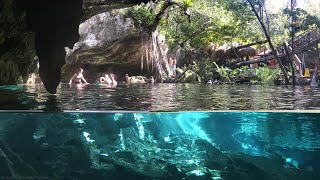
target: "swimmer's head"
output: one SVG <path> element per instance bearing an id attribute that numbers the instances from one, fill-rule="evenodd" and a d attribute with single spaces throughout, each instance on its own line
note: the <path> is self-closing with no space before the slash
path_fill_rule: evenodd
<path id="1" fill-rule="evenodd" d="M 83 69 L 81 68 L 79 68 L 78 74 L 79 74 L 83 73 Z"/>

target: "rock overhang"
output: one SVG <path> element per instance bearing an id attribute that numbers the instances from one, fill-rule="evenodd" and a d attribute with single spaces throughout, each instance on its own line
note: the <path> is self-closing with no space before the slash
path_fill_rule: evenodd
<path id="1" fill-rule="evenodd" d="M 52 1 L 32 0 L 28 1 L 20 0 L 16 0 L 16 3 L 19 10 L 26 12 L 27 29 L 30 31 L 35 32 L 35 47 L 36 53 L 39 58 L 40 68 L 40 76 L 47 91 L 52 94 L 56 93 L 56 89 L 61 79 L 61 68 L 65 63 L 65 51 L 64 47 L 72 48 L 75 43 L 79 40 L 79 34 L 78 29 L 81 22 L 95 15 L 113 8 L 127 7 L 142 3 L 149 2 L 146 0 L 121 0 L 123 1 L 115 0 L 60 0 Z"/>

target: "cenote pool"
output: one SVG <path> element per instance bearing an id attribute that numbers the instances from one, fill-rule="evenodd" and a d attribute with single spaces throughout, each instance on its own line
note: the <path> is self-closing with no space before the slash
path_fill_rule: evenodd
<path id="1" fill-rule="evenodd" d="M 131 110 L 154 111 L 191 111 L 222 110 L 320 110 L 320 91 L 319 87 L 301 86 L 294 87 L 253 85 L 218 85 L 196 84 L 178 84 L 160 83 L 155 85 L 147 84 L 131 84 L 133 85 L 120 84 L 114 90 L 103 85 L 93 84 L 78 86 L 76 85 L 62 84 L 58 87 L 58 93 L 55 95 L 51 95 L 45 91 L 43 85 L 39 84 L 34 85 L 0 86 L 0 109 L 5 110 L 46 110 L 50 111 L 69 110 Z"/>
<path id="2" fill-rule="evenodd" d="M 222 179 L 226 180 L 287 179 L 308 180 L 320 178 L 320 114 L 302 113 L 225 112 L 142 113 L 98 113 L 88 112 L 46 113 L 0 113 L 0 174 L 11 179 L 19 177 L 32 177 L 36 179 L 150 179 Z"/>

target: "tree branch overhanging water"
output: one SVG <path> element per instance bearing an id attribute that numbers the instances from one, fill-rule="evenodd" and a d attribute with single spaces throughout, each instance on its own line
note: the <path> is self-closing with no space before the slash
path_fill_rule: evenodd
<path id="1" fill-rule="evenodd" d="M 254 7 L 254 5 L 252 1 L 253 0 L 246 0 L 249 4 L 251 6 L 252 10 L 254 13 L 261 26 L 266 37 L 273 54 L 274 54 L 275 57 L 284 75 L 286 85 L 287 84 L 289 84 L 289 80 L 287 74 L 287 73 L 282 63 L 280 57 L 279 59 L 278 54 L 274 47 L 270 37 L 264 23 L 260 17 L 258 13 Z"/>

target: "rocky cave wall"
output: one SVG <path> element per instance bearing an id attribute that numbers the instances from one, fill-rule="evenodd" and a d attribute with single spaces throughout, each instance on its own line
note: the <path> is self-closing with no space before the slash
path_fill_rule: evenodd
<path id="1" fill-rule="evenodd" d="M 130 75 L 146 75 L 148 76 L 162 73 L 166 74 L 165 70 L 167 66 L 165 59 L 168 49 L 165 43 L 161 43 L 161 36 L 157 34 L 152 36 L 149 34 L 143 32 L 136 26 L 134 21 L 131 17 L 126 9 L 118 9 L 101 13 L 92 17 L 80 24 L 79 29 L 80 39 L 74 46 L 72 49 L 66 47 L 66 64 L 63 68 L 62 77 L 62 82 L 67 82 L 77 68 L 81 67 L 85 70 L 84 75 L 89 82 L 94 82 L 106 73 L 113 73 L 116 75 L 116 79 L 122 81 L 126 72 Z M 159 62 L 159 66 L 155 66 L 157 62 Z"/>
<path id="2" fill-rule="evenodd" d="M 33 60 L 35 55 L 34 46 L 34 33 L 26 31 L 26 18 L 25 14 L 19 8 L 15 6 L 14 0 L 7 0 L 5 1 L 0 1 L 0 64 L 1 68 L 0 73 L 0 85 L 15 84 L 20 75 L 25 80 L 30 72 L 34 66 Z"/>
<path id="3" fill-rule="evenodd" d="M 74 44 L 79 40 L 79 36 L 78 29 L 80 22 L 91 14 L 98 13 L 97 7 L 100 10 L 111 8 L 114 6 L 119 7 L 133 5 L 147 1 L 145 0 L 125 0 L 121 1 L 107 0 L 98 1 L 94 0 L 62 0 L 50 1 L 32 0 L 28 1 L 20 0 L 5 0 L 0 2 L 0 23 L 1 27 L 0 32 L 0 55 L 1 61 L 6 62 L 12 61 L 9 68 L 1 70 L 1 74 L 15 75 L 7 81 L 0 79 L 1 84 L 14 84 L 19 75 L 27 76 L 29 67 L 33 61 L 33 57 L 32 50 L 35 49 L 38 57 L 40 65 L 39 74 L 48 92 L 52 93 L 56 93 L 56 88 L 60 82 L 61 78 L 61 68 L 65 63 L 65 52 L 64 47 L 72 48 Z M 33 39 L 35 43 L 33 47 Z"/>

